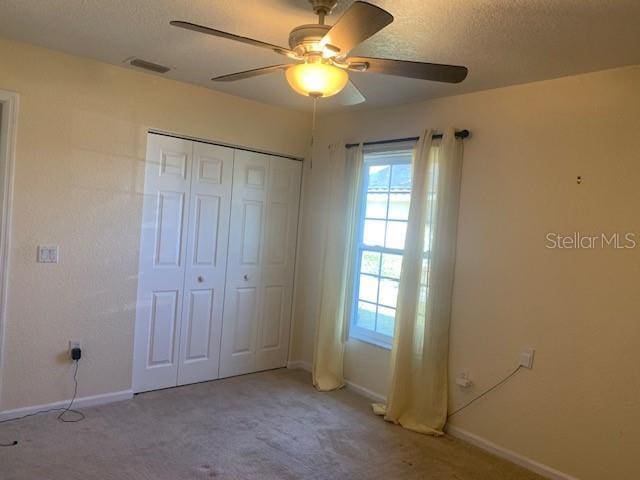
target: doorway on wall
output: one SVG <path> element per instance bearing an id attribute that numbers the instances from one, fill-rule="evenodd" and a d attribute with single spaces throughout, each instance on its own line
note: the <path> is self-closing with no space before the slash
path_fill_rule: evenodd
<path id="1" fill-rule="evenodd" d="M 16 132 L 18 100 L 18 94 L 0 90 L 0 394 L 2 386 L 2 376 L 5 316 L 7 288 L 7 275 L 9 256 L 11 205 Z"/>

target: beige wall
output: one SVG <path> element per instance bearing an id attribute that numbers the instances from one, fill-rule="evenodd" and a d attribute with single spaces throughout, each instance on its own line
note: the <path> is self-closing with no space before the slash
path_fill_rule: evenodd
<path id="1" fill-rule="evenodd" d="M 9 295 L 6 323 L 0 410 L 57 401 L 71 397 L 70 364 L 65 357 L 69 339 L 82 339 L 85 355 L 80 368 L 80 397 L 130 389 L 138 261 L 138 247 L 143 183 L 146 131 L 153 128 L 281 153 L 304 156 L 310 129 L 310 116 L 121 68 L 0 39 L 0 88 L 20 93 Z M 57 266 L 35 263 L 37 244 L 59 244 L 61 261 Z"/>
<path id="2" fill-rule="evenodd" d="M 636 456 L 640 446 L 639 296 L 640 250 L 556 251 L 543 248 L 546 232 L 640 232 L 640 167 L 640 68 L 633 67 L 459 96 L 389 109 L 323 117 L 319 123 L 314 166 L 305 185 L 304 219 L 292 359 L 311 361 L 317 286 L 317 249 L 323 222 L 323 152 L 329 142 L 392 138 L 418 134 L 421 128 L 454 126 L 472 129 L 474 137 L 466 142 L 451 342 L 451 375 L 468 368 L 476 386 L 466 393 L 452 386 L 451 407 L 460 405 L 516 366 L 520 349 L 530 346 L 537 349 L 536 365 L 458 416 L 453 424 L 533 459 L 586 480 L 607 478 L 628 479 L 640 477 Z M 130 388 L 138 241 L 146 129 L 154 128 L 289 154 L 304 155 L 310 124 L 308 116 L 148 75 L 0 39 L 0 89 L 20 92 L 20 100 L 9 293 L 1 387 L 0 410 L 56 401 L 70 397 L 70 365 L 64 358 L 69 338 L 81 338 L 85 349 L 80 388 L 81 397 Z M 346 352 L 347 378 L 378 393 L 386 392 L 388 351 L 353 341 Z M 36 244 L 60 244 L 60 265 L 35 264 Z"/>
<path id="3" fill-rule="evenodd" d="M 452 424 L 544 464 L 586 480 L 607 479 L 628 480 L 640 478 L 640 367 L 640 246 L 634 250 L 546 250 L 546 232 L 634 232 L 640 234 L 640 67 L 631 67 L 471 94 L 381 110 L 325 116 L 319 122 L 313 169 L 307 177 L 294 347 L 292 359 L 312 361 L 313 320 L 317 305 L 318 239 L 323 228 L 323 158 L 328 142 L 399 138 L 418 134 L 422 128 L 452 126 L 471 129 L 474 138 L 466 140 L 451 337 L 450 377 L 467 368 L 476 386 L 465 392 L 452 385 L 450 407 L 456 408 L 517 367 L 522 348 L 537 348 L 534 370 L 522 372 L 507 384 L 454 418 Z M 388 380 L 388 350 L 352 341 L 346 353 L 346 377 L 359 385 L 384 395 Z M 580 186 L 575 182 L 578 174 L 584 179 Z"/>

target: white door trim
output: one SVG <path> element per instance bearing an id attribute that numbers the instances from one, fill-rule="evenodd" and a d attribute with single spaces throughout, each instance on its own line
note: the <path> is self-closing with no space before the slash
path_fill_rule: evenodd
<path id="1" fill-rule="evenodd" d="M 9 257 L 11 234 L 11 218 L 13 191 L 15 156 L 17 133 L 17 121 L 19 101 L 19 94 L 12 92 L 0 90 L 0 103 L 2 107 L 0 125 L 0 399 L 2 390 L 5 317 L 6 317 L 6 303 L 8 284 Z"/>

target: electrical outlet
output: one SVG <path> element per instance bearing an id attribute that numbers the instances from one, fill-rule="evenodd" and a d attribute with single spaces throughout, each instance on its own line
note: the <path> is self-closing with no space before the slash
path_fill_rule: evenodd
<path id="1" fill-rule="evenodd" d="M 71 360 L 77 362 L 82 358 L 82 354 L 81 343 L 79 340 L 70 340 L 69 343 L 69 356 Z"/>
<path id="2" fill-rule="evenodd" d="M 530 348 L 530 349 L 525 350 L 521 353 L 520 362 L 520 366 L 521 366 L 528 369 L 532 369 L 534 360 L 535 350 Z"/>
<path id="3" fill-rule="evenodd" d="M 463 388 L 467 388 L 471 386 L 472 385 L 472 381 L 470 380 L 470 376 L 469 371 L 465 370 L 460 372 L 456 378 L 456 384 L 461 387 Z"/>
<path id="4" fill-rule="evenodd" d="M 59 247 L 56 245 L 51 245 L 47 246 L 39 245 L 37 251 L 37 263 L 50 263 L 57 264 L 59 259 Z"/>

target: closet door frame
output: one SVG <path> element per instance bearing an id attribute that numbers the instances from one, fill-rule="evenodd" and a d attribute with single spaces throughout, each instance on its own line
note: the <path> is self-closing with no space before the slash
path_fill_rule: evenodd
<path id="1" fill-rule="evenodd" d="M 2 391 L 2 375 L 4 344 L 4 335 L 6 319 L 6 309 L 9 281 L 8 268 L 10 256 L 12 221 L 12 209 L 16 145 L 17 137 L 19 101 L 19 94 L 0 89 L 0 232 L 0 395 Z"/>

